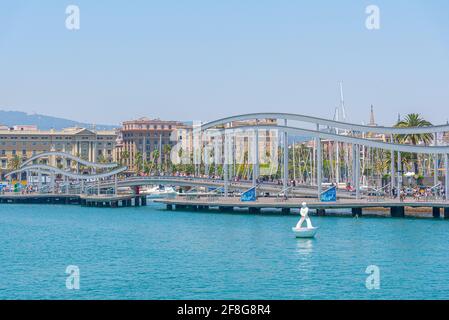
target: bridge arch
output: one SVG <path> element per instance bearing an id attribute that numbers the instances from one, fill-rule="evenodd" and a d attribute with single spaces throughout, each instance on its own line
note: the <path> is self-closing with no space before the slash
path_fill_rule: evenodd
<path id="1" fill-rule="evenodd" d="M 436 158 L 439 154 L 444 156 L 446 177 L 449 177 L 449 146 L 440 146 L 434 145 L 430 146 L 414 145 L 394 143 L 393 136 L 411 134 L 433 134 L 435 138 L 437 133 L 449 132 L 449 124 L 423 127 L 412 127 L 408 128 L 394 127 L 360 125 L 298 114 L 265 112 L 263 113 L 256 113 L 237 115 L 220 119 L 203 124 L 198 130 L 205 132 L 212 129 L 222 132 L 231 132 L 235 130 L 254 130 L 257 142 L 258 130 L 277 130 L 283 133 L 283 140 L 288 142 L 288 134 L 298 134 L 313 138 L 317 147 L 317 174 L 318 194 L 321 194 L 322 169 L 321 140 L 324 139 L 352 145 L 353 155 L 353 169 L 356 173 L 352 179 L 357 182 L 356 189 L 359 193 L 360 161 L 360 147 L 378 148 L 391 151 L 391 159 L 395 159 L 395 152 L 397 152 L 398 162 L 398 169 L 401 158 L 401 152 L 425 154 L 429 154 Z M 226 125 L 239 121 L 258 120 L 271 119 L 284 121 L 283 125 L 278 122 L 276 126 L 257 122 L 253 125 L 240 125 L 232 127 Z M 362 137 L 356 137 L 362 133 L 375 133 L 385 135 L 391 143 L 376 141 Z M 283 167 L 288 168 L 288 143 L 284 143 Z M 253 184 L 256 185 L 259 152 L 255 151 L 256 161 L 253 173 Z M 316 126 L 315 130 L 306 128 L 299 124 L 287 125 L 289 121 L 301 122 Z M 391 160 L 391 186 L 395 186 L 395 163 Z M 288 170 L 284 170 L 283 179 L 284 188 L 287 189 L 288 182 Z M 342 129 L 335 133 L 321 130 L 320 126 L 325 126 L 332 129 Z M 445 193 L 449 195 L 449 178 L 445 178 Z M 434 160 L 434 171 L 438 172 L 438 161 Z M 437 184 L 437 177 L 435 173 L 433 181 Z M 398 177 L 398 190 L 400 185 L 400 177 Z M 227 177 L 227 172 L 223 175 Z M 258 148 L 258 142 L 255 147 Z M 355 165 L 359 167 L 354 169 Z"/>
<path id="2" fill-rule="evenodd" d="M 69 153 L 61 152 L 49 151 L 51 152 L 44 152 L 36 155 L 28 159 L 21 164 L 21 167 L 24 167 L 33 162 L 41 158 L 54 156 L 56 157 L 60 157 L 72 160 L 78 163 L 89 167 L 96 168 L 114 168 L 118 166 L 118 164 L 116 163 L 98 163 L 90 162 L 70 154 Z"/>
<path id="3" fill-rule="evenodd" d="M 397 127 L 373 126 L 362 125 L 332 120 L 299 114 L 285 113 L 271 113 L 267 112 L 265 113 L 256 113 L 237 115 L 220 119 L 206 123 L 201 126 L 201 130 L 205 130 L 230 123 L 236 121 L 266 119 L 289 120 L 309 123 L 319 125 L 325 125 L 333 128 L 344 129 L 350 131 L 369 133 L 396 134 L 410 134 L 449 132 L 449 124 L 443 125 L 439 125 L 428 127 L 401 128 Z"/>

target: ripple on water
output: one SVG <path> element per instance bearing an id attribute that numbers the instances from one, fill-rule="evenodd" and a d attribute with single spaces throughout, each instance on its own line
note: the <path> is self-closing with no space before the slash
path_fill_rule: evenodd
<path id="1" fill-rule="evenodd" d="M 89 298 L 110 299 L 315 299 L 447 299 L 449 290 L 449 257 L 447 232 L 449 227 L 446 221 L 403 219 L 364 218 L 360 219 L 321 217 L 313 217 L 314 224 L 320 227 L 316 239 L 295 239 L 290 231 L 298 217 L 289 216 L 179 212 L 166 212 L 157 204 L 142 208 L 103 209 L 72 206 L 40 206 L 0 205 L 0 298 L 39 299 L 85 299 Z M 65 288 L 65 268 L 69 265 L 79 265 L 81 276 L 81 291 L 70 291 Z M 366 268 L 370 265 L 378 265 L 381 275 L 381 289 L 370 291 L 365 288 Z"/>

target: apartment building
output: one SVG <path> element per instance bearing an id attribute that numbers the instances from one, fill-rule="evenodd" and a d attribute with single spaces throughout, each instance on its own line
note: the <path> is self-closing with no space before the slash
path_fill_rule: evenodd
<path id="1" fill-rule="evenodd" d="M 156 162 L 163 163 L 169 155 L 168 150 L 172 148 L 177 142 L 176 134 L 173 133 L 178 129 L 185 126 L 182 122 L 176 121 L 168 121 L 157 119 L 151 119 L 144 117 L 139 119 L 123 122 L 122 127 L 120 130 L 116 153 L 118 161 L 127 166 L 131 170 L 137 170 L 137 161 Z"/>
<path id="2" fill-rule="evenodd" d="M 39 130 L 33 126 L 17 126 L 10 128 L 3 126 L 0 129 L 0 168 L 3 176 L 10 169 L 11 160 L 15 158 L 26 159 L 43 152 L 53 151 L 66 152 L 92 162 L 102 161 L 115 162 L 114 152 L 117 135 L 115 131 L 97 131 L 84 128 L 69 128 L 61 130 Z M 58 159 L 55 161 L 59 162 L 62 160 Z M 45 163 L 45 159 L 41 160 Z"/>

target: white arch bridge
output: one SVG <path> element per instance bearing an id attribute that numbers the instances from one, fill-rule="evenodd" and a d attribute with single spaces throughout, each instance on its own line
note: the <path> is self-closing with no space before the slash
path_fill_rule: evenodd
<path id="1" fill-rule="evenodd" d="M 80 193 L 95 189 L 100 193 L 100 189 L 110 189 L 116 193 L 119 187 L 137 187 L 147 185 L 161 184 L 178 186 L 222 188 L 226 197 L 232 189 L 244 190 L 256 185 L 260 191 L 305 196 L 320 196 L 323 188 L 323 142 L 332 141 L 342 148 L 347 155 L 345 161 L 352 174 L 347 176 L 355 188 L 355 197 L 361 198 L 361 165 L 364 148 L 382 149 L 390 151 L 390 187 L 395 186 L 398 190 L 402 188 L 401 153 L 427 154 L 433 159 L 434 171 L 434 186 L 439 184 L 438 172 L 443 169 L 445 173 L 444 185 L 445 195 L 449 193 L 449 149 L 448 145 L 438 145 L 437 134 L 449 132 L 449 125 L 407 128 L 372 126 L 354 124 L 290 113 L 255 113 L 228 117 L 207 123 L 195 130 L 195 134 L 204 135 L 208 133 L 221 136 L 222 142 L 219 152 L 222 157 L 222 179 L 189 178 L 177 177 L 134 177 L 122 179 L 117 177 L 127 169 L 115 163 L 102 164 L 89 162 L 70 154 L 59 152 L 48 152 L 37 155 L 24 162 L 19 169 L 9 173 L 9 177 L 26 172 L 28 181 L 37 181 L 37 191 L 45 189 L 42 185 L 42 176 L 50 176 L 50 191 L 55 192 L 55 176 L 61 176 L 65 180 L 58 185 L 65 187 L 66 192 L 77 188 Z M 281 134 L 283 144 L 282 161 L 282 185 L 260 183 L 259 131 L 276 130 Z M 290 186 L 291 177 L 289 173 L 289 137 L 305 136 L 313 141 L 312 167 L 311 174 L 313 178 L 310 185 Z M 253 145 L 255 157 L 252 171 L 251 182 L 235 181 L 230 169 L 233 153 L 229 152 L 232 136 L 237 131 L 254 131 Z M 397 142 L 395 136 L 411 134 L 430 134 L 433 138 L 433 145 L 411 145 Z M 385 141 L 379 141 L 368 138 L 372 133 L 385 136 Z M 55 158 L 62 158 L 66 160 L 61 167 L 56 166 Z M 50 158 L 50 164 L 40 163 L 43 158 Z M 348 193 L 339 193 L 340 197 L 353 197 Z M 440 165 L 440 159 L 444 159 L 444 167 Z M 204 143 L 199 148 L 204 151 Z M 337 183 L 341 175 L 337 174 Z M 267 119 L 273 120 L 270 122 L 263 121 Z M 37 174 L 37 180 L 33 179 Z"/>
<path id="2" fill-rule="evenodd" d="M 113 190 L 116 195 L 118 189 L 117 185 L 118 175 L 127 170 L 127 167 L 121 167 L 114 163 L 98 163 L 90 162 L 67 153 L 61 152 L 45 152 L 36 155 L 23 162 L 18 169 L 8 173 L 6 177 L 12 180 L 14 175 L 19 176 L 26 172 L 26 180 L 28 184 L 35 184 L 37 192 L 49 191 L 56 194 L 57 189 L 64 189 L 67 194 L 73 192 L 77 189 L 77 193 L 82 193 L 96 185 L 100 194 L 100 184 L 104 181 L 113 181 Z M 56 183 L 56 176 L 61 176 L 63 180 L 58 186 Z M 56 159 L 64 159 L 60 168 L 56 164 Z M 44 159 L 50 159 L 51 165 L 39 162 Z M 49 177 L 49 185 L 46 186 L 44 177 Z"/>
<path id="3" fill-rule="evenodd" d="M 438 134 L 449 132 L 449 125 L 443 125 L 419 127 L 390 127 L 361 125 L 290 113 L 254 113 L 233 116 L 213 121 L 202 125 L 198 131 L 202 134 L 212 131 L 212 135 L 221 134 L 223 141 L 223 176 L 226 195 L 231 177 L 229 164 L 233 162 L 232 152 L 226 151 L 233 148 L 228 145 L 233 143 L 232 136 L 235 132 L 248 131 L 254 131 L 253 147 L 255 156 L 252 174 L 253 186 L 257 185 L 260 175 L 259 150 L 259 131 L 276 130 L 281 133 L 283 142 L 282 177 L 284 190 L 289 190 L 289 142 L 289 137 L 299 136 L 313 138 L 313 178 L 318 198 L 322 192 L 323 172 L 323 142 L 328 141 L 336 142 L 336 178 L 336 183 L 340 182 L 339 165 L 340 158 L 338 152 L 341 146 L 347 155 L 344 162 L 352 162 L 352 176 L 348 177 L 355 187 L 356 197 L 360 199 L 361 157 L 365 148 L 388 150 L 390 154 L 390 193 L 395 187 L 399 191 L 402 187 L 402 153 L 428 154 L 433 160 L 434 168 L 434 186 L 440 185 L 438 172 L 443 169 L 445 173 L 444 178 L 444 189 L 446 196 L 449 192 L 449 145 L 438 145 Z M 405 136 L 423 134 L 433 137 L 433 145 L 412 145 L 404 143 L 399 143 L 395 137 L 399 135 Z M 368 138 L 373 134 L 381 135 L 385 141 L 379 141 Z M 444 159 L 444 168 L 440 168 L 440 158 Z M 266 119 L 272 120 L 267 125 Z"/>

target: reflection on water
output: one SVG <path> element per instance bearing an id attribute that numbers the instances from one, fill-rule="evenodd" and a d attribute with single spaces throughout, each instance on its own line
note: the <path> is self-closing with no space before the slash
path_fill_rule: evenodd
<path id="1" fill-rule="evenodd" d="M 312 253 L 313 251 L 313 244 L 315 240 L 316 239 L 306 239 L 296 238 L 297 242 L 297 248 L 296 252 L 300 254 L 301 255 L 308 255 Z"/>
<path id="2" fill-rule="evenodd" d="M 296 274 L 297 280 L 301 282 L 306 281 L 311 279 L 313 275 L 313 271 L 312 256 L 314 243 L 315 239 L 305 239 L 297 238 L 296 250 L 297 256 L 297 270 L 298 274 Z"/>

